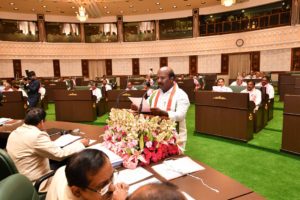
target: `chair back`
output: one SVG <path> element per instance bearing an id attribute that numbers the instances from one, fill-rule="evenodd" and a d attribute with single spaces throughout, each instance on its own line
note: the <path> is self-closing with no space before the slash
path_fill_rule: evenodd
<path id="1" fill-rule="evenodd" d="M 23 175 L 19 174 L 15 174 L 3 179 L 0 183 L 0 199 L 7 200 L 12 200 L 10 199 L 17 200 L 38 200 L 40 199 L 36 191 L 31 182 L 28 178 Z"/>
<path id="2" fill-rule="evenodd" d="M 19 173 L 15 165 L 12 160 L 9 156 L 7 152 L 2 149 L 0 149 L 0 181 L 13 174 Z M 1 197 L 0 199 L 2 199 Z"/>

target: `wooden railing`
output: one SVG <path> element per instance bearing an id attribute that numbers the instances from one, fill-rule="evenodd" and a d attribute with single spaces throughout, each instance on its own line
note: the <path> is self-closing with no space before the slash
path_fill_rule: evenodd
<path id="1" fill-rule="evenodd" d="M 229 33 L 240 32 L 255 30 L 276 27 L 281 26 L 290 25 L 291 21 L 291 13 L 292 12 L 288 11 L 287 12 L 273 13 L 275 14 L 266 15 L 255 17 L 248 19 L 243 19 L 232 21 L 227 21 L 212 23 L 208 23 L 200 25 L 200 36 L 223 34 Z"/>

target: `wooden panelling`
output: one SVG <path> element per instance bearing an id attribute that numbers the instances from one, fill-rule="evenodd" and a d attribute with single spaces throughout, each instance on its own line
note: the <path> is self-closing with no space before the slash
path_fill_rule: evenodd
<path id="1" fill-rule="evenodd" d="M 87 77 L 89 77 L 89 71 L 88 60 L 82 60 L 82 76 Z"/>
<path id="2" fill-rule="evenodd" d="M 54 77 L 60 77 L 61 76 L 60 69 L 60 61 L 58 60 L 53 60 L 53 67 Z"/>
<path id="3" fill-rule="evenodd" d="M 107 59 L 105 60 L 106 68 L 106 75 L 110 75 L 108 76 L 112 75 L 112 60 L 111 59 Z"/>
<path id="4" fill-rule="evenodd" d="M 300 48 L 293 48 L 292 51 L 291 67 L 291 71 L 300 71 Z"/>
<path id="5" fill-rule="evenodd" d="M 21 64 L 21 60 L 13 60 L 13 66 L 14 76 L 15 78 L 20 77 L 22 77 L 22 71 Z"/>
<path id="6" fill-rule="evenodd" d="M 160 67 L 168 66 L 168 57 L 160 57 Z"/>
<path id="7" fill-rule="evenodd" d="M 222 54 L 221 57 L 221 74 L 228 74 L 229 68 L 229 55 L 227 54 Z"/>
<path id="8" fill-rule="evenodd" d="M 196 75 L 198 71 L 198 56 L 190 56 L 189 59 L 189 74 L 194 75 Z"/>
<path id="9" fill-rule="evenodd" d="M 257 52 L 251 52 L 250 55 L 251 55 L 250 62 L 250 66 L 252 71 L 260 71 L 260 53 L 259 51 Z"/>
<path id="10" fill-rule="evenodd" d="M 132 71 L 133 75 L 140 75 L 140 71 L 139 60 L 138 58 L 133 58 L 132 61 Z"/>

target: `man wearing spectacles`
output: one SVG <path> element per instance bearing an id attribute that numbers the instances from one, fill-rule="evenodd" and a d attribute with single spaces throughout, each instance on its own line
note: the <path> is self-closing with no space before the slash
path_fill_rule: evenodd
<path id="1" fill-rule="evenodd" d="M 128 187 L 125 183 L 114 184 L 114 171 L 112 166 L 107 156 L 102 152 L 98 150 L 92 149 L 86 149 L 82 151 L 73 155 L 69 162 L 66 166 L 59 169 L 54 176 L 48 191 L 47 195 L 46 200 L 112 200 L 125 200 L 127 196 Z"/>

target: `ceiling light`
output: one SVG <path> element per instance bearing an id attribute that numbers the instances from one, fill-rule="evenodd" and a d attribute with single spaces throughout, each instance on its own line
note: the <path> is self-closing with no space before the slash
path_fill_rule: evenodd
<path id="1" fill-rule="evenodd" d="M 187 7 L 190 7 L 192 5 L 190 4 L 186 4 Z"/>
<path id="2" fill-rule="evenodd" d="M 75 9 L 75 6 L 70 7 L 73 9 Z"/>
<path id="3" fill-rule="evenodd" d="M 131 8 L 133 8 L 133 5 L 128 6 Z"/>
<path id="4" fill-rule="evenodd" d="M 8 4 L 12 5 L 10 6 L 13 6 L 15 4 L 12 2 Z"/>
<path id="5" fill-rule="evenodd" d="M 229 7 L 236 3 L 236 0 L 221 0 L 221 5 L 224 5 L 225 7 Z"/>
<path id="6" fill-rule="evenodd" d="M 14 9 L 15 10 L 19 10 L 16 6 Z"/>
<path id="7" fill-rule="evenodd" d="M 120 13 L 123 13 L 125 11 L 121 10 Z"/>
<path id="8" fill-rule="evenodd" d="M 31 9 L 34 13 L 35 9 L 34 8 Z"/>
<path id="9" fill-rule="evenodd" d="M 158 3 L 157 1 L 156 5 L 160 5 L 159 1 Z"/>
<path id="10" fill-rule="evenodd" d="M 83 22 L 87 20 L 88 18 L 88 14 L 86 12 L 85 8 L 82 6 L 80 6 L 77 14 L 77 19 L 81 22 Z"/>
<path id="11" fill-rule="evenodd" d="M 160 6 L 159 10 L 163 10 L 162 6 L 161 8 Z"/>
<path id="12" fill-rule="evenodd" d="M 104 6 L 104 9 L 107 9 L 107 6 Z"/>
<path id="13" fill-rule="evenodd" d="M 151 10 L 149 8 L 145 10 L 148 12 Z"/>
<path id="14" fill-rule="evenodd" d="M 48 6 L 44 5 L 41 7 L 45 8 Z"/>
<path id="15" fill-rule="evenodd" d="M 174 10 L 176 8 L 178 7 L 175 5 L 173 5 Z"/>
<path id="16" fill-rule="evenodd" d="M 110 14 L 110 11 L 105 12 L 108 14 Z"/>

